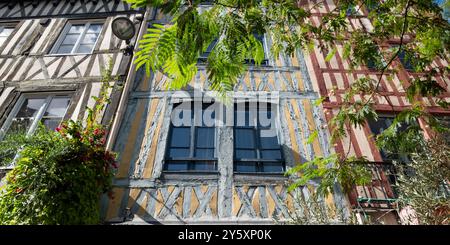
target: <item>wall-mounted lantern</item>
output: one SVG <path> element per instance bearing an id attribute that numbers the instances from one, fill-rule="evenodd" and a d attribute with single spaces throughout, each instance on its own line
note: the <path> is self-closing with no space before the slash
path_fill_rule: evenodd
<path id="1" fill-rule="evenodd" d="M 123 51 L 125 55 L 131 55 L 134 49 L 134 45 L 131 45 L 130 41 L 134 36 L 136 32 L 136 30 L 134 24 L 129 18 L 125 17 L 118 17 L 113 20 L 111 24 L 112 28 L 112 31 L 115 36 L 121 40 L 125 40 L 127 45 L 127 46 Z"/>

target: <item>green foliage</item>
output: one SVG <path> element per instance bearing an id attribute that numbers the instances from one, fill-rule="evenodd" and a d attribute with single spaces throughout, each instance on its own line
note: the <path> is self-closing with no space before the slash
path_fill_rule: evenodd
<path id="1" fill-rule="evenodd" d="M 105 69 L 99 98 L 94 98 L 99 104 L 94 109 L 88 108 L 88 115 L 86 123 L 70 121 L 62 123 L 55 131 L 50 131 L 41 124 L 34 134 L 29 136 L 22 134 L 9 134 L 4 140 L 0 141 L 0 165 L 14 164 L 14 168 L 6 175 L 5 185 L 0 188 L 0 224 L 100 224 L 99 203 L 100 195 L 104 193 L 110 193 L 112 186 L 112 180 L 116 167 L 116 155 L 105 149 L 106 137 L 105 127 L 97 122 L 101 111 L 109 100 L 107 95 L 110 88 L 111 70 L 111 62 L 109 67 Z"/>
<path id="2" fill-rule="evenodd" d="M 406 223 L 417 221 L 421 224 L 438 225 L 448 225 L 450 222 L 449 216 L 450 208 L 450 189 L 449 185 L 450 175 L 450 148 L 442 138 L 438 137 L 426 143 L 424 143 L 424 149 L 411 155 L 411 161 L 407 166 L 397 163 L 398 171 L 399 174 L 397 187 L 400 194 L 399 199 L 400 204 L 404 207 L 410 207 L 415 211 L 405 218 Z"/>
<path id="3" fill-rule="evenodd" d="M 299 172 L 301 176 L 288 189 L 288 191 L 292 191 L 298 187 L 306 185 L 315 180 L 321 179 L 316 191 L 318 195 L 323 197 L 334 191 L 334 184 L 337 183 L 343 188 L 344 192 L 348 193 L 356 185 L 361 185 L 366 184 L 371 181 L 371 174 L 364 165 L 364 164 L 369 162 L 364 158 L 351 157 L 344 159 L 340 159 L 336 153 L 327 157 L 317 157 L 310 161 L 298 165 L 287 171 L 287 174 L 293 174 Z"/>
<path id="4" fill-rule="evenodd" d="M 290 224 L 301 225 L 321 225 L 328 224 L 326 225 L 337 224 L 357 224 L 356 219 L 355 213 L 349 213 L 345 208 L 341 209 L 336 208 L 334 205 L 329 205 L 325 202 L 323 197 L 313 190 L 309 196 L 305 196 L 300 193 L 302 192 L 292 193 L 294 205 L 298 206 L 299 208 L 291 211 L 291 210 L 288 211 L 290 219 L 289 222 Z"/>

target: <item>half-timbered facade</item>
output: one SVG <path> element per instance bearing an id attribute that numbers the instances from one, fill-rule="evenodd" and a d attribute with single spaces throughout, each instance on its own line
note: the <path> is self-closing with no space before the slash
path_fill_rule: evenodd
<path id="1" fill-rule="evenodd" d="M 318 44 L 311 53 L 304 59 L 312 81 L 317 85 L 320 96 L 326 98 L 323 104 L 325 116 L 328 122 L 338 112 L 338 108 L 343 99 L 343 95 L 354 81 L 360 78 L 370 78 L 376 81 L 380 80 L 381 96 L 375 96 L 375 108 L 379 115 L 379 121 L 368 121 L 364 127 L 355 127 L 348 125 L 346 129 L 347 137 L 334 145 L 336 152 L 347 153 L 359 157 L 364 156 L 370 161 L 373 175 L 371 184 L 364 186 L 359 186 L 350 194 L 349 199 L 352 207 L 362 215 L 371 216 L 373 221 L 377 221 L 389 224 L 395 224 L 399 222 L 399 216 L 397 212 L 396 200 L 397 194 L 394 186 L 396 174 L 392 164 L 393 158 L 399 159 L 403 156 L 391 156 L 379 151 L 375 144 L 375 136 L 390 125 L 395 115 L 411 105 L 406 98 L 406 90 L 411 80 L 421 74 L 413 72 L 411 64 L 406 61 L 402 52 L 392 63 L 384 74 L 376 70 L 370 62 L 355 68 L 351 70 L 348 61 L 343 58 L 343 46 L 338 44 L 335 47 L 337 51 L 330 61 L 326 61 L 327 53 L 319 51 Z M 373 27 L 370 21 L 367 17 L 369 9 L 364 5 L 348 12 L 347 20 L 350 31 L 357 30 L 371 31 Z M 431 97 L 423 97 L 419 99 L 427 106 L 428 111 L 447 120 L 450 112 L 439 107 Z M 332 0 L 327 0 L 311 15 L 311 22 L 319 24 L 324 14 L 329 12 L 336 7 Z M 439 74 L 434 77 L 447 91 L 440 96 L 450 102 L 450 79 L 448 75 Z M 388 42 L 381 44 L 379 48 L 385 50 L 399 45 L 400 39 L 393 39 Z M 430 131 L 423 119 L 418 121 L 423 130 L 426 138 L 430 138 Z M 440 67 L 448 66 L 448 60 L 438 59 L 433 62 L 433 66 Z M 355 95 L 352 101 L 361 100 L 360 95 Z M 319 1 L 307 1 L 311 6 Z"/>
<path id="2" fill-rule="evenodd" d="M 122 52 L 127 45 L 112 34 L 111 21 L 118 16 L 125 16 L 134 21 L 137 30 L 141 29 L 143 11 L 131 9 L 124 1 L 104 0 L 61 0 L 21 1 L 0 1 L 0 139 L 10 132 L 17 130 L 24 130 L 31 135 L 40 121 L 50 129 L 56 128 L 61 121 L 70 119 L 77 120 L 86 118 L 86 107 L 93 107 L 96 103 L 93 96 L 99 96 L 101 85 L 102 72 L 112 64 L 112 76 L 118 78 L 110 84 L 114 87 L 108 91 L 113 102 L 102 112 L 101 122 L 108 125 L 114 116 L 121 93 L 121 86 L 127 77 L 131 59 Z M 5 170 L 1 170 L 0 175 L 4 174 Z M 135 42 L 136 36 L 130 43 Z"/>
<path id="3" fill-rule="evenodd" d="M 252 107 L 258 115 L 271 114 L 276 128 L 268 129 L 272 134 L 268 137 L 262 137 L 263 128 L 245 122 L 241 125 L 226 124 L 176 126 L 170 119 L 185 106 L 194 105 L 185 109 L 189 122 L 195 122 L 205 114 L 214 99 L 214 93 L 210 92 L 203 56 L 199 60 L 199 70 L 190 84 L 180 91 L 168 90 L 170 79 L 160 72 L 147 76 L 141 69 L 129 85 L 127 106 L 115 138 L 114 150 L 120 154 L 120 166 L 114 182 L 114 200 L 104 199 L 103 212 L 106 221 L 115 222 L 179 224 L 238 223 L 252 223 L 256 224 L 288 221 L 300 207 L 298 198 L 308 198 L 310 194 L 309 188 L 303 187 L 291 192 L 286 191 L 292 180 L 284 174 L 285 170 L 318 156 L 330 155 L 329 134 L 322 126 L 326 124 L 322 109 L 313 105 L 319 96 L 317 83 L 311 81 L 303 53 L 299 51 L 292 57 L 270 57 L 271 39 L 267 34 L 260 38 L 266 51 L 266 60 L 262 66 L 248 66 L 248 70 L 235 86 L 227 104 L 216 103 L 216 120 L 221 109 L 228 116 L 246 115 Z M 346 210 L 346 201 L 338 186 L 334 195 L 324 202 Z M 157 10 L 148 15 L 149 24 L 166 22 L 167 18 Z M 319 135 L 310 145 L 306 142 L 315 130 Z M 257 103 L 270 97 L 268 105 L 264 108 Z"/>

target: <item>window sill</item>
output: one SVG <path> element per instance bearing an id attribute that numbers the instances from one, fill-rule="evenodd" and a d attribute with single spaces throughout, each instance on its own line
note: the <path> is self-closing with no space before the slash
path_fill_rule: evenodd
<path id="1" fill-rule="evenodd" d="M 285 176 L 284 173 L 273 173 L 267 172 L 250 173 L 234 172 L 234 179 L 235 183 L 252 184 L 264 184 L 269 182 L 272 183 L 284 183 L 288 181 L 289 180 L 289 176 Z"/>
<path id="2" fill-rule="evenodd" d="M 70 53 L 72 54 L 45 54 L 44 57 L 59 57 L 70 56 L 85 55 L 91 55 L 94 53 L 72 53 L 74 54 Z"/>
<path id="3" fill-rule="evenodd" d="M 165 170 L 167 171 L 163 171 L 161 176 L 161 180 L 217 180 L 219 177 L 219 172 L 217 171 L 169 171 Z"/>

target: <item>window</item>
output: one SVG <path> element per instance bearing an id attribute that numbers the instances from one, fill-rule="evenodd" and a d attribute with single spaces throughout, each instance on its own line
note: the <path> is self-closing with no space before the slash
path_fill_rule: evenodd
<path id="1" fill-rule="evenodd" d="M 50 95 L 25 95 L 20 98 L 16 106 L 12 111 L 9 118 L 6 121 L 1 130 L 0 138 L 6 134 L 14 132 L 25 132 L 28 134 L 32 134 L 40 122 L 48 128 L 48 129 L 53 130 L 59 125 L 63 118 L 70 102 L 70 97 L 66 95 L 59 95 L 54 94 Z"/>
<path id="2" fill-rule="evenodd" d="M 380 5 L 379 1 L 368 1 L 366 4 L 367 11 L 370 13 L 371 12 L 374 10 L 378 9 Z"/>
<path id="3" fill-rule="evenodd" d="M 93 50 L 103 26 L 103 23 L 97 22 L 88 22 L 86 23 L 67 23 L 64 29 L 51 51 L 52 54 L 76 54 L 91 53 Z"/>
<path id="4" fill-rule="evenodd" d="M 415 69 L 410 61 L 410 57 L 407 57 L 406 53 L 403 49 L 398 53 L 398 57 L 403 66 L 406 70 L 412 71 Z"/>
<path id="5" fill-rule="evenodd" d="M 369 70 L 376 70 L 377 68 L 377 58 L 368 58 L 366 61 L 366 65 Z M 384 66 L 386 65 L 386 61 L 384 59 L 382 54 L 378 48 L 376 48 L 376 51 L 379 56 L 381 59 L 381 63 L 380 65 Z"/>
<path id="6" fill-rule="evenodd" d="M 263 50 L 265 46 L 264 35 L 256 34 L 254 34 L 255 38 L 262 44 Z M 252 59 L 247 59 L 245 60 L 247 64 L 255 65 L 255 61 Z M 263 61 L 262 59 L 261 65 L 268 65 L 268 61 L 266 57 L 264 57 Z"/>
<path id="7" fill-rule="evenodd" d="M 204 52 L 199 56 L 198 61 L 200 63 L 206 63 L 208 57 L 212 51 L 212 50 L 217 43 L 218 39 L 214 39 L 211 43 L 207 48 L 205 52 Z M 254 34 L 255 38 L 262 44 L 264 50 L 265 43 L 264 40 L 264 35 Z M 252 65 L 255 65 L 255 61 L 252 59 L 245 59 L 245 63 Z M 265 56 L 265 58 L 262 60 L 261 65 L 268 65 L 268 61 Z"/>
<path id="8" fill-rule="evenodd" d="M 377 135 L 384 131 L 386 129 L 392 124 L 395 117 L 395 116 L 388 115 L 379 116 L 379 117 L 377 121 L 371 120 L 369 120 L 369 126 L 373 134 Z M 380 153 L 383 159 L 383 161 L 389 162 L 393 160 L 399 160 L 405 162 L 409 162 L 408 157 L 404 154 L 387 153 L 387 152 L 382 149 L 381 148 Z M 406 130 L 408 126 L 409 125 L 403 124 L 398 128 L 398 132 L 401 132 Z"/>
<path id="9" fill-rule="evenodd" d="M 214 39 L 211 43 L 207 48 L 206 51 L 201 54 L 198 59 L 198 62 L 205 63 L 207 62 L 207 59 L 210 54 L 212 50 L 216 44 L 218 40 L 219 39 Z"/>
<path id="10" fill-rule="evenodd" d="M 211 103 L 205 103 L 193 102 L 191 103 L 179 103 L 174 105 L 171 122 L 169 135 L 168 148 L 166 154 L 166 159 L 164 167 L 165 171 L 217 171 L 217 161 L 215 149 L 216 143 L 216 132 L 214 123 L 215 117 L 215 113 Z M 212 122 L 204 121 L 209 118 Z M 182 123 L 178 122 L 177 120 L 182 121 Z"/>
<path id="11" fill-rule="evenodd" d="M 14 31 L 15 27 L 11 25 L 0 25 L 0 47 L 2 46 L 11 34 Z"/>
<path id="12" fill-rule="evenodd" d="M 247 102 L 243 103 L 235 104 L 234 127 L 234 171 L 251 173 L 260 172 L 268 172 L 277 173 L 284 172 L 284 161 L 277 135 L 275 128 L 275 112 L 270 104 L 266 104 L 266 108 L 261 107 L 262 103 L 257 105 L 252 103 Z"/>

